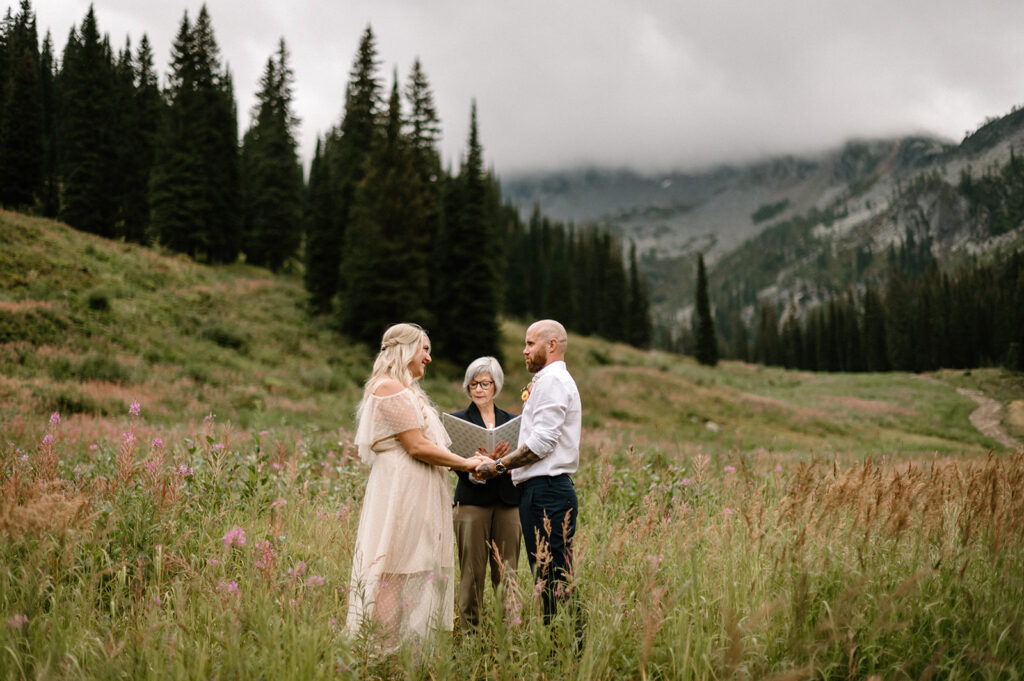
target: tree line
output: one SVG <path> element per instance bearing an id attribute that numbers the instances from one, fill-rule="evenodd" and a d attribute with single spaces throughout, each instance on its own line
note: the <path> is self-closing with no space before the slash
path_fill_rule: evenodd
<path id="1" fill-rule="evenodd" d="M 498 178 L 485 166 L 475 103 L 471 103 L 468 148 L 456 171 L 442 165 L 439 147 L 441 128 L 428 78 L 418 59 L 403 84 L 395 71 L 386 90 L 371 26 L 363 32 L 345 89 L 341 121 L 319 139 L 306 180 L 297 152 L 294 77 L 284 39 L 267 59 L 248 127 L 240 139 L 233 79 L 222 58 L 205 4 L 192 20 L 186 10 L 172 45 L 167 81 L 161 88 L 147 37 L 116 51 L 99 29 L 93 7 L 71 31 L 58 61 L 49 31 L 40 44 L 30 0 L 21 0 L 17 14 L 9 9 L 0 27 L 0 205 L 61 219 L 73 227 L 103 236 L 158 246 L 208 263 L 246 262 L 275 270 L 302 270 L 312 310 L 335 319 L 339 328 L 357 340 L 374 344 L 388 323 L 412 319 L 429 329 L 436 348 L 459 364 L 481 354 L 499 355 L 499 314 L 517 317 L 556 316 L 574 331 L 647 346 L 651 338 L 646 283 L 636 270 L 635 252 L 626 260 L 620 243 L 606 232 L 552 223 L 538 213 L 524 223 L 515 207 L 502 200 Z"/>
<path id="2" fill-rule="evenodd" d="M 887 280 L 852 289 L 801 315 L 795 308 L 764 301 L 758 305 L 751 329 L 738 318 L 732 319 L 732 342 L 717 339 L 724 356 L 763 364 L 813 371 L 848 372 L 907 371 L 920 372 L 948 368 L 969 368 L 1000 365 L 1019 371 L 1024 370 L 1024 251 L 1019 250 L 984 263 L 974 261 L 953 272 L 943 271 L 928 253 L 926 240 L 917 245 L 911 239 L 890 255 Z M 716 324 L 706 307 L 696 321 L 701 328 Z M 707 344 L 696 339 L 697 358 L 707 356 Z"/>

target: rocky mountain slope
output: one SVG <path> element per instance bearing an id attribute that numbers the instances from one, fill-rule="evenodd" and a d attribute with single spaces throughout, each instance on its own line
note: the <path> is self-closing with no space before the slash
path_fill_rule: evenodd
<path id="1" fill-rule="evenodd" d="M 796 300 L 815 302 L 878 271 L 881 255 L 912 240 L 925 244 L 941 262 L 1024 242 L 1024 229 L 1019 221 L 996 234 L 959 188 L 963 177 L 994 177 L 1024 145 L 1024 111 L 1016 111 L 987 123 L 958 144 L 929 137 L 852 141 L 838 149 L 807 157 L 786 156 L 743 166 L 722 166 L 702 172 L 645 175 L 625 170 L 592 169 L 502 179 L 503 193 L 527 214 L 535 204 L 550 218 L 567 222 L 596 222 L 637 245 L 642 267 L 651 282 L 656 314 L 663 320 L 685 320 L 693 299 L 693 264 L 695 253 L 702 252 L 709 267 L 714 302 L 722 304 L 727 296 L 741 301 L 748 317 L 757 300 L 771 299 L 783 305 Z"/>

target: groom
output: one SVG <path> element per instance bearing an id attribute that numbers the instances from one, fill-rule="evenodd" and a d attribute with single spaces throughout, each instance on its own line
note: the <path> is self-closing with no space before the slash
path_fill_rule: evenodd
<path id="1" fill-rule="evenodd" d="M 526 332 L 524 353 L 527 369 L 535 375 L 524 395 L 518 449 L 494 461 L 485 461 L 476 468 L 475 477 L 486 480 L 511 471 L 512 480 L 521 492 L 519 514 L 531 570 L 544 583 L 543 600 L 545 622 L 550 623 L 559 601 L 569 599 L 568 578 L 571 572 L 573 555 L 572 544 L 578 512 L 578 502 L 571 476 L 578 470 L 582 426 L 580 397 L 575 381 L 567 370 L 564 359 L 567 346 L 567 334 L 562 324 L 553 320 L 542 320 L 531 325 Z"/>

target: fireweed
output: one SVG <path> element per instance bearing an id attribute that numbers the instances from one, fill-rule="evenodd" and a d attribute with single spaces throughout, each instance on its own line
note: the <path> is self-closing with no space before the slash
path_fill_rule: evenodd
<path id="1" fill-rule="evenodd" d="M 385 655 L 371 626 L 355 637 L 345 629 L 351 555 L 367 471 L 357 460 L 350 440 L 289 432 L 246 433 L 209 419 L 188 433 L 152 432 L 139 405 L 118 428 L 133 438 L 67 437 L 67 419 L 51 419 L 35 450 L 6 446 L 0 452 L 0 617 L 1 679 L 25 677 L 147 678 L 263 675 L 280 679 L 375 678 L 691 678 L 1011 676 L 1024 664 L 1024 455 L 965 461 L 934 459 L 926 464 L 786 458 L 760 448 L 719 453 L 688 446 L 673 454 L 611 441 L 585 447 L 576 482 L 581 502 L 574 573 L 568 579 L 566 604 L 548 627 L 543 624 L 540 595 L 546 585 L 528 574 L 525 555 L 496 591 L 487 587 L 477 630 L 408 643 Z M 39 465 L 43 446 L 58 464 Z"/>

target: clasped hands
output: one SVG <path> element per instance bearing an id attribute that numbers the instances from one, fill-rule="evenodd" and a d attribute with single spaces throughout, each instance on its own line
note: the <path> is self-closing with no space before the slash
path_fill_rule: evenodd
<path id="1" fill-rule="evenodd" d="M 478 448 L 477 453 L 467 463 L 476 463 L 474 470 L 469 471 L 474 478 L 479 481 L 486 481 L 499 475 L 495 469 L 495 461 L 508 453 L 510 446 L 508 442 L 501 442 L 493 451 L 488 452 L 482 448 Z"/>

